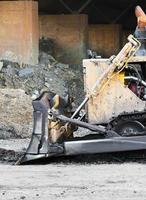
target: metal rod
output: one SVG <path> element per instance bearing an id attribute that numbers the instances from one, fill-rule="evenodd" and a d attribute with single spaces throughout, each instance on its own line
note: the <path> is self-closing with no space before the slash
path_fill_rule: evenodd
<path id="1" fill-rule="evenodd" d="M 126 75 L 125 80 L 134 80 L 139 82 L 144 86 L 146 87 L 146 82 L 136 77 L 132 76 L 127 76 Z"/>
<path id="2" fill-rule="evenodd" d="M 73 119 L 69 118 L 63 115 L 60 115 L 56 116 L 56 118 L 66 123 L 69 123 L 77 125 L 81 127 L 86 128 L 90 130 L 95 132 L 106 133 L 107 131 L 105 127 L 100 125 L 99 126 L 90 124 L 85 122 L 79 121 L 81 120 Z"/>
<path id="3" fill-rule="evenodd" d="M 78 8 L 78 14 L 82 12 L 88 5 L 92 0 L 87 0 L 80 8 L 79 10 Z"/>
<path id="4" fill-rule="evenodd" d="M 59 0 L 62 5 L 72 14 L 73 14 L 73 10 L 62 0 Z"/>
<path id="5" fill-rule="evenodd" d="M 79 106 L 76 110 L 71 117 L 72 120 L 80 111 L 88 101 L 89 99 L 88 95 Z"/>

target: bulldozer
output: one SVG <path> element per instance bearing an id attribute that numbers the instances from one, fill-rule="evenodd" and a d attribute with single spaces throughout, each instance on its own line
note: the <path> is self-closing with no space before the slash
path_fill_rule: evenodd
<path id="1" fill-rule="evenodd" d="M 144 30 L 137 28 L 134 35 L 128 35 L 128 41 L 118 54 L 107 59 L 98 58 L 92 59 L 84 59 L 83 63 L 84 81 L 85 97 L 79 106 L 75 109 L 73 98 L 69 96 L 63 97 L 49 91 L 45 91 L 38 97 L 32 103 L 34 109 L 33 116 L 34 120 L 32 137 L 29 145 L 24 155 L 20 159 L 17 164 L 22 164 L 36 159 L 75 155 L 90 154 L 142 150 L 146 150 L 146 67 L 146 34 Z M 90 134 L 82 137 L 76 137 L 74 133 L 76 132 L 79 127 L 90 130 Z"/>

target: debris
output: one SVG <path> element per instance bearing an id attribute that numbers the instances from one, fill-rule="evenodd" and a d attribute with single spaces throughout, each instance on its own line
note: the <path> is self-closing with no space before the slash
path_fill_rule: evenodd
<path id="1" fill-rule="evenodd" d="M 26 197 L 25 196 L 21 196 L 20 199 L 25 199 Z"/>
<path id="2" fill-rule="evenodd" d="M 3 66 L 3 62 L 1 60 L 0 62 L 0 72 L 2 70 Z"/>
<path id="3" fill-rule="evenodd" d="M 34 100 L 39 97 L 39 93 L 38 90 L 34 90 L 33 95 L 32 93 L 31 99 Z"/>
<path id="4" fill-rule="evenodd" d="M 13 126 L 9 126 L 5 124 L 2 124 L 1 122 L 0 127 L 0 139 L 5 139 L 14 138 L 18 138 L 21 136 L 18 136 L 14 127 Z"/>
<path id="5" fill-rule="evenodd" d="M 20 76 L 18 77 L 25 78 L 32 76 L 34 72 L 32 68 L 27 68 L 20 70 L 18 74 Z"/>
<path id="6" fill-rule="evenodd" d="M 0 162 L 7 162 L 11 163 L 9 162 L 15 163 L 18 159 L 19 157 L 23 155 L 23 153 L 12 151 L 14 150 L 7 150 L 0 148 Z"/>
<path id="7" fill-rule="evenodd" d="M 32 129 L 32 101 L 30 96 L 26 95 L 24 90 L 18 89 L 10 89 L 6 88 L 8 89 L 0 89 L 0 111 L 1 109 L 0 116 L 1 121 L 0 124 L 0 137 L 1 139 L 18 138 L 28 137 L 31 135 Z"/>
<path id="8" fill-rule="evenodd" d="M 54 40 L 50 38 L 45 37 L 41 37 L 39 41 L 39 48 L 41 52 L 44 52 L 48 54 L 53 55 L 54 51 Z"/>
<path id="9" fill-rule="evenodd" d="M 57 63 L 58 63 L 54 58 L 54 57 L 49 54 L 48 54 L 45 52 L 40 52 L 39 57 L 39 64 L 46 65 L 47 66 L 48 65 L 52 65 L 53 63 L 53 65 Z"/>
<path id="10" fill-rule="evenodd" d="M 83 94 L 83 81 L 82 66 L 74 65 L 69 65 L 61 63 L 57 61 L 50 55 L 44 52 L 40 52 L 40 61 L 39 65 L 32 65 L 20 64 L 6 60 L 1 60 L 0 63 L 1 68 L 0 73 L 0 120 L 1 118 L 0 127 L 0 138 L 1 144 L 5 142 L 7 149 L 0 149 L 0 161 L 5 162 L 16 162 L 22 155 L 22 149 L 21 150 L 21 154 L 18 149 L 12 148 L 18 143 L 22 144 L 22 148 L 24 147 L 23 138 L 28 138 L 28 140 L 31 135 L 33 126 L 32 121 L 32 100 L 36 99 L 39 95 L 41 91 L 46 90 L 54 92 L 61 96 L 65 96 L 68 92 L 74 97 L 78 97 L 75 99 L 77 105 L 82 100 Z M 16 138 L 16 142 L 12 142 L 9 147 L 8 141 L 15 140 Z M 22 143 L 17 141 L 22 139 Z"/>
<path id="11" fill-rule="evenodd" d="M 36 90 L 40 93 L 41 90 L 45 87 L 50 91 L 57 93 L 61 96 L 66 96 L 68 92 L 69 92 L 71 96 L 75 97 L 75 101 L 77 106 L 82 100 L 83 95 L 84 97 L 83 86 L 83 77 L 82 66 L 78 65 L 70 65 L 57 62 L 52 56 L 45 53 L 41 54 L 46 56 L 41 58 L 42 60 L 42 64 L 36 65 L 35 66 L 31 65 L 23 65 L 24 67 L 22 70 L 21 66 L 17 63 L 16 63 L 8 61 L 4 61 L 4 65 L 1 71 L 0 72 L 0 88 L 11 88 L 18 89 L 20 88 L 24 90 L 26 94 L 30 95 L 31 96 L 33 95 L 35 90 Z"/>
<path id="12" fill-rule="evenodd" d="M 10 51 L 8 51 L 4 52 L 1 56 L 1 58 L 2 58 L 6 60 L 11 60 L 13 62 L 17 62 L 18 61 L 18 57 L 17 56 L 14 52 Z"/>
<path id="13" fill-rule="evenodd" d="M 97 52 L 93 50 L 89 49 L 87 51 L 88 58 L 91 59 L 91 58 L 94 59 L 95 57 L 95 59 L 103 57 L 101 55 L 97 55 Z"/>

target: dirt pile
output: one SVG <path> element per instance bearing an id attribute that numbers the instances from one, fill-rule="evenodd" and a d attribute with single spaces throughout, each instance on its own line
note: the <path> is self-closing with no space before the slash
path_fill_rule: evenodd
<path id="1" fill-rule="evenodd" d="M 32 126 L 32 112 L 31 97 L 35 94 L 39 95 L 43 90 L 53 91 L 61 96 L 65 96 L 69 93 L 74 97 L 76 106 L 80 103 L 83 97 L 83 80 L 82 67 L 73 65 L 63 64 L 58 62 L 50 55 L 44 51 L 40 51 L 39 64 L 34 66 L 32 65 L 20 64 L 12 62 L 5 60 L 0 60 L 0 110 L 1 108 L 0 117 L 0 138 L 14 137 L 19 135 L 23 136 L 24 135 L 28 136 L 30 131 L 30 126 Z"/>
<path id="2" fill-rule="evenodd" d="M 26 95 L 24 90 L 20 89 L 11 89 L 5 88 L 7 89 L 0 89 L 0 111 L 1 109 L 0 116 L 0 139 L 18 138 L 22 138 L 30 136 L 32 131 L 32 109 L 31 100 L 30 96 Z"/>
<path id="3" fill-rule="evenodd" d="M 0 60 L 0 119 L 0 139 L 2 143 L 6 143 L 13 139 L 18 140 L 15 142 L 16 146 L 19 139 L 20 145 L 22 142 L 22 147 L 24 146 L 23 143 L 24 138 L 30 137 L 32 133 L 33 123 L 32 112 L 33 114 L 32 103 L 32 97 L 37 94 L 38 96 L 42 91 L 46 90 L 54 92 L 62 96 L 66 96 L 68 93 L 75 98 L 75 104 L 78 105 L 81 101 L 84 95 L 83 90 L 83 79 L 82 66 L 64 64 L 57 61 L 49 54 L 54 52 L 52 46 L 50 50 L 47 45 L 47 43 L 50 47 L 50 39 L 46 43 L 46 39 L 42 38 L 41 42 L 39 60 L 39 64 L 34 66 L 35 65 L 30 65 L 13 62 L 6 60 Z M 5 147 L 0 148 L 0 161 L 16 161 L 21 153 L 16 153 L 22 151 L 15 151 L 11 142 L 9 148 L 5 149 Z"/>
<path id="4" fill-rule="evenodd" d="M 41 52 L 39 58 L 39 64 L 34 66 L 32 65 L 25 65 L 23 64 L 21 65 L 17 63 L 6 61 L 4 60 L 0 62 L 0 88 L 5 88 L 22 89 L 27 93 L 25 94 L 32 95 L 36 90 L 39 94 L 44 89 L 57 93 L 62 96 L 66 96 L 68 92 L 75 98 L 75 102 L 78 104 L 81 100 L 83 97 L 83 79 L 82 68 L 81 66 L 71 65 L 59 63 L 50 55 L 44 52 Z"/>

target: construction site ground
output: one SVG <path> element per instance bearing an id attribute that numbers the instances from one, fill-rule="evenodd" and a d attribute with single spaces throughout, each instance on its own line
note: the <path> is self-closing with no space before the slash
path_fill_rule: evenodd
<path id="1" fill-rule="evenodd" d="M 135 200 L 146 200 L 146 180 L 145 159 L 132 159 L 137 157 L 137 154 L 120 154 L 122 155 L 116 154 L 86 156 L 79 156 L 67 158 L 57 158 L 27 165 L 16 166 L 14 164 L 20 155 L 14 154 L 13 151 L 15 152 L 24 151 L 28 144 L 29 139 L 12 139 L 8 140 L 0 140 L 1 151 L 5 152 L 5 159 L 0 161 L 0 200 L 17 200 L 21 199 L 32 200 L 47 200 L 49 199 L 54 200 L 58 199 L 67 200 L 102 200 L 126 200 L 130 199 Z M 131 157 L 131 160 L 127 157 Z"/>
<path id="2" fill-rule="evenodd" d="M 0 199 L 3 200 L 31 199 L 32 200 L 40 199 L 47 200 L 49 199 L 54 200 L 58 199 L 73 200 L 82 200 L 80 199 L 88 200 L 95 199 L 99 200 L 103 199 L 110 200 L 126 200 L 130 199 L 135 200 L 145 200 L 146 196 L 146 174 L 145 165 L 136 163 L 114 164 L 104 164 L 100 165 L 94 164 L 88 164 L 84 165 L 80 164 L 65 164 L 60 163 L 56 164 L 37 165 L 21 166 L 14 166 L 2 164 L 0 166 L 0 172 L 1 176 L 0 181 Z"/>

